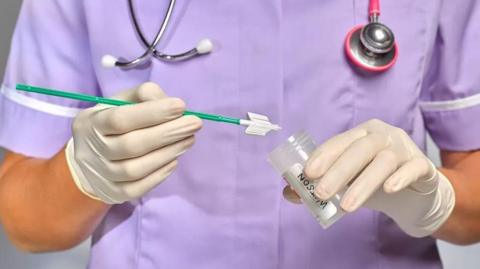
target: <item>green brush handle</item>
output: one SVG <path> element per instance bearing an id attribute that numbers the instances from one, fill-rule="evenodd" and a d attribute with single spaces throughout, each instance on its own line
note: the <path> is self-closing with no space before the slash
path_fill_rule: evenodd
<path id="1" fill-rule="evenodd" d="M 240 125 L 240 119 L 232 118 L 219 115 L 203 113 L 199 112 L 190 111 L 186 110 L 184 113 L 184 115 L 193 115 L 198 117 L 202 119 L 213 121 L 229 123 Z"/>
<path id="2" fill-rule="evenodd" d="M 18 90 L 60 97 L 71 99 L 79 100 L 94 103 L 98 103 L 116 106 L 129 105 L 134 104 L 133 102 L 111 99 L 95 96 L 70 92 L 61 91 L 50 89 L 31 86 L 29 85 L 17 84 L 16 89 Z M 185 111 L 183 115 L 193 115 L 206 120 L 235 124 L 240 125 L 240 119 L 232 118 L 219 115 L 190 111 Z"/>

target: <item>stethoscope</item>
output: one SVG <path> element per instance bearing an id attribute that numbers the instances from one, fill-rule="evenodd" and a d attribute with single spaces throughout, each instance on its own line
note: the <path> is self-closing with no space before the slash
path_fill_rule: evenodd
<path id="1" fill-rule="evenodd" d="M 393 31 L 385 25 L 377 21 L 380 15 L 380 9 L 379 0 L 369 0 L 369 23 L 365 25 L 358 25 L 348 32 L 345 42 L 345 50 L 347 57 L 353 65 L 363 70 L 371 72 L 382 72 L 392 67 L 398 57 L 398 47 L 395 41 Z M 164 19 L 152 43 L 147 42 L 144 34 L 139 25 L 133 5 L 133 0 L 128 0 L 129 10 L 135 30 L 139 36 L 146 50 L 141 56 L 129 61 L 121 60 L 111 55 L 105 55 L 102 59 L 102 65 L 109 68 L 113 67 L 130 68 L 136 67 L 145 63 L 153 57 L 159 60 L 167 62 L 176 62 L 191 59 L 211 52 L 213 48 L 212 42 L 207 38 L 200 40 L 196 47 L 186 52 L 173 55 L 169 55 L 158 51 L 156 48 L 160 42 L 170 21 L 176 0 L 170 0 Z"/>
<path id="2" fill-rule="evenodd" d="M 363 70 L 370 72 L 381 72 L 389 69 L 394 65 L 398 56 L 398 47 L 395 41 L 393 31 L 384 24 L 377 22 L 380 15 L 380 9 L 379 0 L 370 0 L 369 5 L 369 23 L 365 25 L 358 25 L 348 32 L 345 42 L 345 50 L 347 57 L 353 65 Z"/>
<path id="3" fill-rule="evenodd" d="M 199 41 L 195 48 L 182 53 L 171 55 L 160 52 L 156 48 L 160 42 L 170 21 L 173 10 L 175 6 L 176 0 L 170 0 L 170 2 L 160 28 L 156 34 L 153 42 L 149 43 L 139 25 L 134 8 L 133 0 L 128 0 L 128 5 L 130 14 L 134 28 L 143 44 L 146 47 L 146 51 L 140 56 L 130 61 L 121 60 L 109 54 L 102 56 L 102 66 L 109 68 L 115 67 L 128 68 L 134 68 L 148 62 L 152 57 L 165 62 L 175 62 L 184 61 L 202 55 L 206 54 L 212 51 L 213 45 L 210 39 L 206 38 Z"/>

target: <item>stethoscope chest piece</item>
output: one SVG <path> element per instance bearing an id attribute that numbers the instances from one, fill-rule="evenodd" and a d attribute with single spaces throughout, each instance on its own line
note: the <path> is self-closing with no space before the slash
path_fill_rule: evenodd
<path id="1" fill-rule="evenodd" d="M 363 70 L 371 72 L 381 72 L 387 70 L 394 65 L 398 56 L 398 49 L 393 32 L 385 25 L 378 22 L 379 6 L 377 0 L 375 4 L 370 3 L 370 22 L 362 27 L 362 25 L 354 27 L 347 35 L 345 42 L 345 51 L 348 58 L 353 65 Z"/>

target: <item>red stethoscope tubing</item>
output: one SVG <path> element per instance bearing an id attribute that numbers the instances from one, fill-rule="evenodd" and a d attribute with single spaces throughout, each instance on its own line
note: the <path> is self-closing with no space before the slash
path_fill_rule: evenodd
<path id="1" fill-rule="evenodd" d="M 370 0 L 369 5 L 369 16 L 375 16 L 373 15 L 379 16 L 380 14 L 380 5 L 379 0 Z"/>

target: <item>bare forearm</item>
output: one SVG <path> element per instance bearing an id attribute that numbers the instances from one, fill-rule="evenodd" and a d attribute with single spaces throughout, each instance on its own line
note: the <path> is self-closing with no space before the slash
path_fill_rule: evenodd
<path id="1" fill-rule="evenodd" d="M 101 220 L 109 208 L 107 205 L 91 199 L 82 194 L 77 188 L 71 178 L 62 149 L 54 158 L 47 160 L 28 158 L 18 154 L 8 153 L 0 172 L 0 217 L 9 236 L 18 247 L 30 251 L 51 251 L 69 248 L 79 243 L 89 236 Z"/>
<path id="2" fill-rule="evenodd" d="M 458 244 L 471 244 L 480 241 L 480 152 L 461 153 L 443 152 L 442 159 L 444 167 L 441 170 L 450 181 L 455 189 L 456 205 L 448 221 L 433 235 L 437 238 Z"/>

